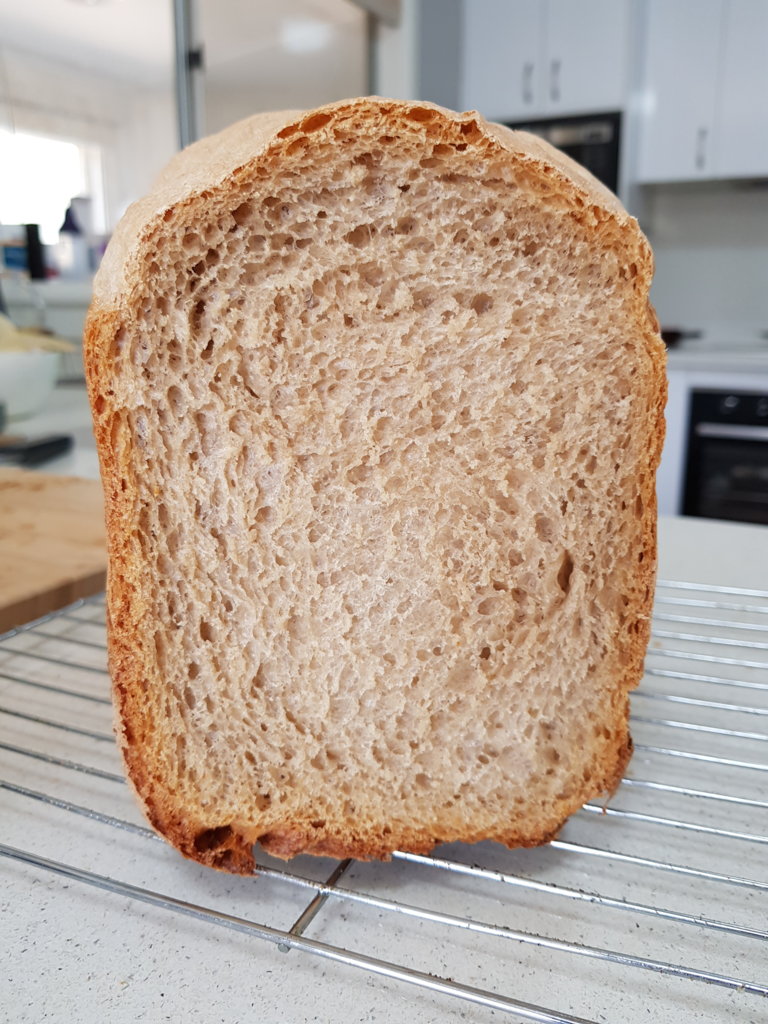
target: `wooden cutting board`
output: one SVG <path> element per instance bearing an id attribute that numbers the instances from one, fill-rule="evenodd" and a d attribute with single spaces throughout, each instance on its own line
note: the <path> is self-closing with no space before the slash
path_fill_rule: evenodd
<path id="1" fill-rule="evenodd" d="M 13 468 L 0 468 L 0 633 L 104 589 L 106 574 L 106 549 L 101 485 L 97 481 L 55 476 Z"/>

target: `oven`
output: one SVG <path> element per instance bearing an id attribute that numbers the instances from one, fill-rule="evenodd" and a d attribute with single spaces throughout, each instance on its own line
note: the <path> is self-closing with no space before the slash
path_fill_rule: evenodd
<path id="1" fill-rule="evenodd" d="M 686 464 L 682 512 L 686 515 L 768 525 L 768 394 L 752 391 L 732 391 L 693 389 L 690 396 Z"/>
<path id="2" fill-rule="evenodd" d="M 665 515 L 681 515 L 762 524 L 768 523 L 768 358 L 762 353 L 725 356 L 672 351 L 668 357 L 668 401 L 666 409 L 666 437 L 657 479 L 659 513 Z"/>

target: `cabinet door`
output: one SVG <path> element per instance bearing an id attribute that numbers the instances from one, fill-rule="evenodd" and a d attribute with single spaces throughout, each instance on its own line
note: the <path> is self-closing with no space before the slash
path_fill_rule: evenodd
<path id="1" fill-rule="evenodd" d="M 504 121 L 524 120 L 544 112 L 541 86 L 543 25 L 545 12 L 544 0 L 472 0 L 464 4 L 464 56 L 462 74 L 462 105 L 467 109 L 477 109 L 487 118 Z"/>
<path id="2" fill-rule="evenodd" d="M 548 112 L 552 115 L 623 109 L 627 95 L 628 38 L 629 8 L 626 0 L 549 0 L 547 7 L 546 44 L 547 52 L 544 73 L 544 89 Z"/>
<path id="3" fill-rule="evenodd" d="M 646 183 L 714 177 L 713 139 L 721 44 L 725 10 L 725 0 L 648 0 L 647 45 L 644 69 L 645 117 L 640 147 L 639 180 Z"/>
<path id="4" fill-rule="evenodd" d="M 765 176 L 768 172 L 768 3 L 764 0 L 727 0 L 727 15 L 721 81 L 716 121 L 717 141 L 716 166 L 718 177 Z"/>

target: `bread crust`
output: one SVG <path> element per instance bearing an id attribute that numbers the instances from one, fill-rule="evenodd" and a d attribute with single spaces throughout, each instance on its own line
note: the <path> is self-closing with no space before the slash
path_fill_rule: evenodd
<path id="1" fill-rule="evenodd" d="M 373 97 L 331 104 L 311 112 L 291 111 L 256 115 L 177 154 L 148 196 L 132 206 L 116 230 L 95 281 L 93 301 L 86 324 L 84 349 L 86 373 L 104 489 L 109 563 L 107 594 L 109 653 L 115 708 L 115 729 L 129 779 L 153 827 L 186 856 L 206 865 L 241 874 L 254 870 L 252 846 L 258 840 L 266 851 L 285 858 L 302 852 L 335 857 L 387 858 L 396 848 L 428 853 L 438 842 L 493 839 L 510 846 L 534 846 L 550 841 L 570 814 L 592 796 L 611 792 L 619 784 L 632 751 L 628 728 L 628 692 L 639 683 L 649 636 L 656 561 L 656 504 L 654 480 L 664 438 L 665 358 L 656 319 L 647 297 L 653 270 L 651 252 L 637 225 L 612 194 L 567 157 L 535 137 L 486 122 L 476 111 L 457 114 L 428 103 L 405 103 Z M 136 638 L 144 629 L 149 607 L 146 581 L 130 540 L 138 514 L 131 456 L 113 436 L 116 413 L 112 384 L 114 357 L 123 336 L 134 328 L 147 248 L 165 220 L 179 207 L 205 203 L 237 182 L 245 168 L 278 163 L 289 146 L 321 124 L 354 115 L 374 136 L 406 113 L 435 110 L 441 117 L 426 128 L 436 136 L 460 131 L 531 166 L 586 219 L 607 216 L 619 227 L 634 255 L 637 276 L 635 317 L 646 343 L 647 387 L 652 407 L 644 476 L 642 532 L 645 560 L 637 569 L 632 597 L 636 612 L 625 640 L 626 670 L 616 682 L 610 714 L 612 739 L 606 741 L 600 767 L 588 787 L 559 802 L 556 815 L 545 825 L 500 824 L 496 830 L 478 829 L 468 820 L 463 828 L 425 829 L 417 823 L 395 826 L 356 822 L 330 822 L 320 827 L 306 819 L 263 831 L 249 823 L 188 820 L 165 795 L 161 766 L 148 761 L 144 744 L 146 726 L 140 713 L 143 678 L 149 669 L 137 656 Z"/>

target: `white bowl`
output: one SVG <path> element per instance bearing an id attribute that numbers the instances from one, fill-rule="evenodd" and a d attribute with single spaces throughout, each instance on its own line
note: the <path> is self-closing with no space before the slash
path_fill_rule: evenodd
<path id="1" fill-rule="evenodd" d="M 28 351 L 0 351 L 0 405 L 4 406 L 7 419 L 18 419 L 33 415 L 43 408 L 56 382 L 59 368 L 60 353 L 40 350 Z"/>

